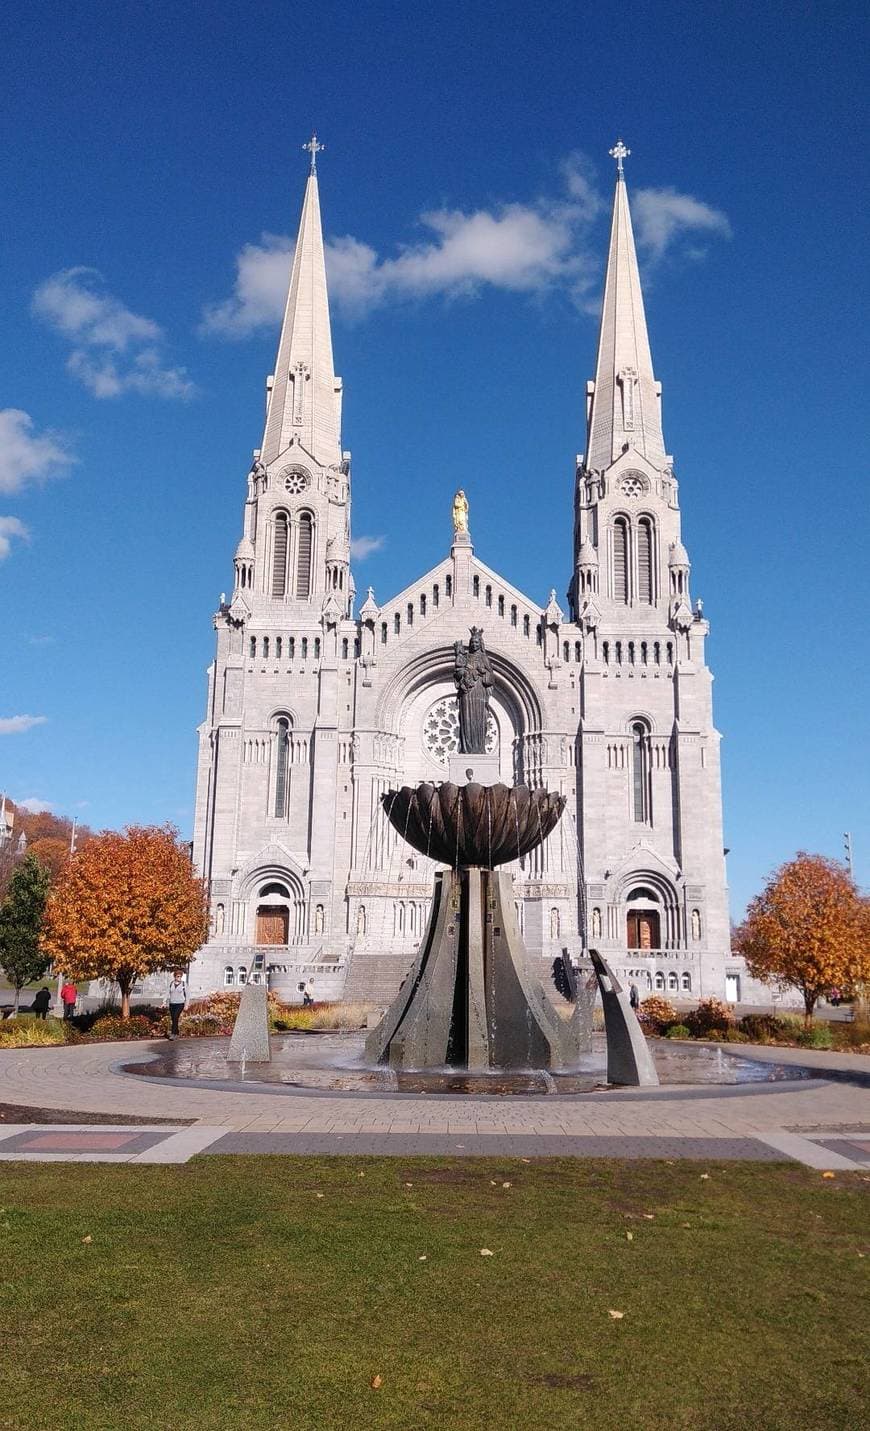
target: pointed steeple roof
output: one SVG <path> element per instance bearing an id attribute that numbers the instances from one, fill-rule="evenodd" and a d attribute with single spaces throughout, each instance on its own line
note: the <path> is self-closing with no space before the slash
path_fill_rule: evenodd
<path id="1" fill-rule="evenodd" d="M 334 373 L 324 251 L 315 158 L 316 136 L 307 147 L 311 153 L 311 169 L 308 177 L 271 390 L 268 403 L 261 459 L 266 466 L 277 458 L 295 437 L 306 451 L 323 465 L 338 464 L 341 459 L 340 421 L 341 411 L 341 383 Z"/>
<path id="2" fill-rule="evenodd" d="M 594 386 L 588 421 L 586 464 L 589 469 L 602 470 L 610 466 L 628 443 L 658 468 L 665 466 L 665 450 L 661 424 L 658 388 L 654 376 L 622 159 L 629 153 L 620 140 L 611 152 L 618 162 Z"/>

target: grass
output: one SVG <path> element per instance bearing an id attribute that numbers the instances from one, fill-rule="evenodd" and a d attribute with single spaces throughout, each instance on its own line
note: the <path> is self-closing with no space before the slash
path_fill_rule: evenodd
<path id="1" fill-rule="evenodd" d="M 829 1179 L 794 1165 L 489 1160 L 214 1157 L 177 1167 L 6 1164 L 0 1172 L 2 1383 L 0 1426 L 7 1428 L 199 1428 L 256 1431 L 281 1425 L 300 1431 L 547 1428 L 690 1428 L 704 1431 L 853 1428 L 866 1423 L 868 1179 L 853 1173 Z"/>

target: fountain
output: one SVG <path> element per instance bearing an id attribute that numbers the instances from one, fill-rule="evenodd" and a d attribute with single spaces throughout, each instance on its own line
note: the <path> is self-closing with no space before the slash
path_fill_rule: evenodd
<path id="1" fill-rule="evenodd" d="M 577 999 L 567 1019 L 557 1011 L 526 951 L 516 922 L 511 875 L 494 867 L 529 853 L 551 833 L 563 812 L 566 797 L 526 786 L 482 785 L 472 781 L 460 786 L 448 781 L 438 786 L 426 782 L 386 793 L 382 804 L 392 824 L 416 850 L 451 867 L 437 873 L 428 925 L 414 965 L 385 1016 L 366 1041 L 366 1059 L 398 1068 L 561 1069 L 572 1068 L 592 1044 L 588 1005 Z"/>

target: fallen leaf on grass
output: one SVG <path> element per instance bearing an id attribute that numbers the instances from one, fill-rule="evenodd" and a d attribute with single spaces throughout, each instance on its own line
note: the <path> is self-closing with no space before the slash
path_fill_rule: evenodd
<path id="1" fill-rule="evenodd" d="M 687 1222 L 682 1224 L 682 1228 L 685 1229 L 691 1230 L 691 1226 L 693 1226 L 689 1223 Z"/>
<path id="2" fill-rule="evenodd" d="M 832 1171 L 823 1171 L 821 1176 L 825 1179 L 832 1179 L 835 1177 L 835 1173 Z"/>
<path id="3" fill-rule="evenodd" d="M 630 1242 L 634 1240 L 634 1235 L 631 1231 L 627 1231 L 625 1235 L 626 1240 Z"/>
<path id="4" fill-rule="evenodd" d="M 375 1374 L 370 1381 L 370 1387 L 373 1389 L 379 1389 L 383 1384 L 381 1374 Z"/>
<path id="5" fill-rule="evenodd" d="M 525 1164 L 530 1164 L 532 1160 L 530 1158 L 524 1157 L 520 1160 Z"/>
<path id="6" fill-rule="evenodd" d="M 325 1195 L 321 1192 L 317 1192 L 319 1193 L 316 1193 L 316 1198 L 321 1199 L 323 1199 Z"/>
<path id="7" fill-rule="evenodd" d="M 643 1213 L 642 1216 L 645 1220 L 654 1220 L 655 1215 L 648 1213 Z"/>
<path id="8" fill-rule="evenodd" d="M 423 1254 L 418 1256 L 418 1260 L 423 1261 L 427 1260 L 427 1254 Z"/>
<path id="9" fill-rule="evenodd" d="M 503 1189 L 509 1189 L 512 1187 L 512 1183 L 509 1181 L 504 1181 L 501 1185 Z"/>
<path id="10" fill-rule="evenodd" d="M 479 1250 L 482 1257 L 491 1257 L 495 1254 L 492 1251 L 486 1248 L 484 1248 Z"/>
<path id="11" fill-rule="evenodd" d="M 87 1235 L 81 1239 L 82 1244 L 87 1245 L 91 1244 L 93 1239 L 91 1235 Z"/>
<path id="12" fill-rule="evenodd" d="M 409 1189 L 414 1185 L 410 1182 L 405 1182 L 404 1186 Z"/>
<path id="13" fill-rule="evenodd" d="M 710 1175 L 708 1173 L 704 1173 L 700 1175 L 701 1180 L 709 1180 Z"/>
<path id="14" fill-rule="evenodd" d="M 624 1312 L 619 1310 L 609 1309 L 609 1315 L 611 1318 L 616 1320 L 623 1319 L 624 1315 Z"/>

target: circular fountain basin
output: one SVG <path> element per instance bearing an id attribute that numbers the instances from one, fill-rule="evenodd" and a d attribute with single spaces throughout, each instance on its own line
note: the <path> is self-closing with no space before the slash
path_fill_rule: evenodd
<path id="1" fill-rule="evenodd" d="M 479 1072 L 453 1068 L 414 1070 L 365 1065 L 363 1033 L 338 1033 L 316 1035 L 285 1034 L 271 1036 L 271 1063 L 242 1065 L 226 1061 L 229 1039 L 183 1039 L 148 1048 L 148 1057 L 120 1065 L 123 1073 L 222 1088 L 269 1086 L 337 1093 L 521 1096 L 586 1094 L 609 1087 L 605 1081 L 606 1047 L 603 1035 L 594 1035 L 592 1051 L 571 1070 L 496 1070 Z M 815 1077 L 811 1070 L 755 1060 L 746 1053 L 732 1053 L 721 1046 L 653 1040 L 650 1045 L 662 1087 L 763 1084 Z"/>

